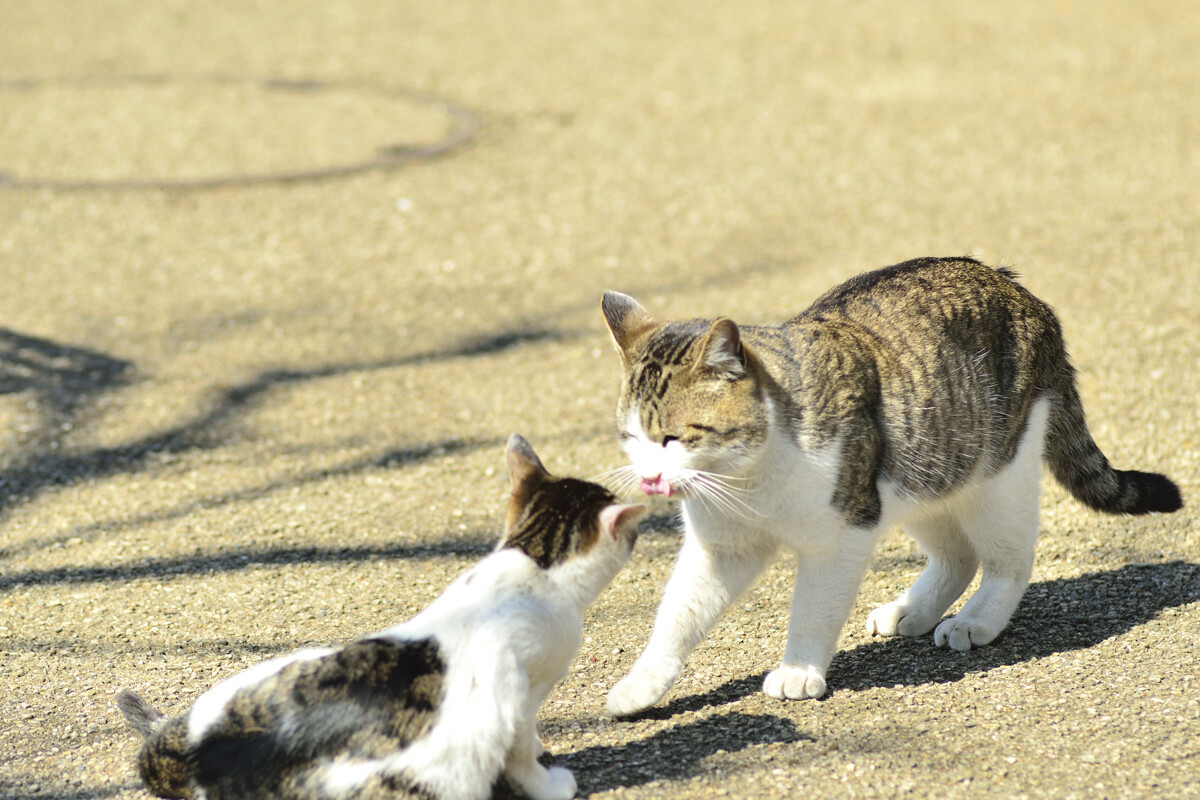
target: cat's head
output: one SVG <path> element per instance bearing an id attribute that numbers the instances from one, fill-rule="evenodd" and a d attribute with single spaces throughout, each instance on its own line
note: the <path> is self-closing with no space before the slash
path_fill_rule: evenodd
<path id="1" fill-rule="evenodd" d="M 752 471 L 756 455 L 767 437 L 771 417 L 764 389 L 765 372 L 754 353 L 743 342 L 738 326 L 728 318 L 663 323 L 655 320 L 634 298 L 613 291 L 604 293 L 602 308 L 611 336 L 622 358 L 624 374 L 617 410 L 618 433 L 632 466 L 631 484 L 636 482 L 644 493 L 684 497 L 707 497 L 718 503 L 736 503 L 737 481 Z"/>
<path id="2" fill-rule="evenodd" d="M 512 489 L 501 548 L 514 548 L 524 553 L 557 581 L 578 583 L 585 602 L 590 602 L 612 579 L 632 553 L 639 521 L 645 512 L 645 506 L 621 504 L 609 490 L 595 483 L 567 477 L 555 477 L 547 471 L 529 443 L 514 433 L 507 444 L 506 454 Z"/>

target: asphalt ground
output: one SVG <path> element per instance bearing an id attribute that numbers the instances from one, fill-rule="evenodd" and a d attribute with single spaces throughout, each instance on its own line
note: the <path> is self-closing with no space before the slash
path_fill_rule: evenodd
<path id="1" fill-rule="evenodd" d="M 412 615 L 492 545 L 502 522 L 505 440 L 514 430 L 528 437 L 553 471 L 588 477 L 622 464 L 611 422 L 619 372 L 597 309 L 604 288 L 626 290 L 662 317 L 729 315 L 748 323 L 781 321 L 851 274 L 918 256 L 967 254 L 1011 267 L 1061 314 L 1094 434 L 1116 466 L 1166 472 L 1180 484 L 1188 507 L 1174 515 L 1116 519 L 1089 512 L 1047 478 L 1035 578 L 1009 629 L 993 646 L 959 655 L 924 639 L 871 639 L 862 627 L 868 611 L 910 584 L 922 557 L 898 531 L 884 539 L 838 647 L 825 700 L 783 704 L 760 694 L 761 678 L 782 656 L 790 588 L 788 559 L 774 565 L 693 654 L 677 687 L 644 718 L 615 721 L 604 712 L 605 693 L 641 650 L 678 543 L 670 505 L 657 504 L 632 561 L 588 614 L 580 658 L 541 710 L 542 735 L 554 762 L 572 767 L 585 797 L 1200 797 L 1200 534 L 1195 523 L 1200 483 L 1200 8 L 1183 0 L 972 4 L 860 2 L 259 2 L 15 2 L 0 2 L 0 758 L 2 797 L 138 798 L 135 743 L 111 701 L 125 687 L 177 712 L 213 683 L 260 659 L 305 645 L 344 642 Z"/>

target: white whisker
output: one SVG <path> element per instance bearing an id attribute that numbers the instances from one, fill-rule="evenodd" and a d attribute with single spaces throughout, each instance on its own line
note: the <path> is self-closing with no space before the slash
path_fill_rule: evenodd
<path id="1" fill-rule="evenodd" d="M 631 464 L 600 473 L 589 478 L 590 481 L 601 484 L 618 496 L 626 496 L 632 493 L 640 481 L 640 476 Z"/>
<path id="2" fill-rule="evenodd" d="M 764 515 L 752 506 L 743 496 L 748 490 L 744 487 L 731 485 L 732 481 L 740 479 L 714 473 L 693 470 L 688 472 L 683 484 L 694 492 L 697 499 L 711 511 L 717 509 L 727 514 L 748 520 L 756 518 L 761 519 Z"/>

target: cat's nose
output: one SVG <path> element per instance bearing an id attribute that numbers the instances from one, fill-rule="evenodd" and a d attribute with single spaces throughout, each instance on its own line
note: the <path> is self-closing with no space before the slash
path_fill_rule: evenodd
<path id="1" fill-rule="evenodd" d="M 663 478 L 661 474 L 650 477 L 643 477 L 640 486 L 642 492 L 647 495 L 661 495 L 669 497 L 673 494 L 674 489 L 669 481 Z"/>

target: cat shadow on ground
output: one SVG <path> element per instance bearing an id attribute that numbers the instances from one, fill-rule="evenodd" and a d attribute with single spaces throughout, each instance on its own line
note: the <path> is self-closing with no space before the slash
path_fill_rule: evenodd
<path id="1" fill-rule="evenodd" d="M 597 745 L 551 758 L 553 763 L 570 768 L 575 774 L 581 795 L 640 785 L 662 779 L 677 780 L 690 778 L 703 770 L 703 760 L 719 752 L 735 753 L 754 746 L 816 740 L 809 735 L 799 731 L 791 720 L 768 714 L 751 714 L 733 711 L 669 727 L 643 739 L 619 745 Z M 509 797 L 498 792 L 495 797 Z"/>
<path id="2" fill-rule="evenodd" d="M 828 675 L 828 698 L 840 692 L 873 688 L 955 682 L 970 674 L 1044 658 L 1053 654 L 1089 648 L 1155 619 L 1161 612 L 1200 600 L 1200 565 L 1179 560 L 1155 564 L 1131 564 L 1112 570 L 1092 572 L 1076 577 L 1031 583 L 1007 629 L 992 644 L 963 653 L 936 647 L 932 636 L 880 638 L 835 654 Z M 705 693 L 675 698 L 630 719 L 664 719 L 709 707 L 735 703 L 761 690 L 765 673 L 735 678 Z"/>

